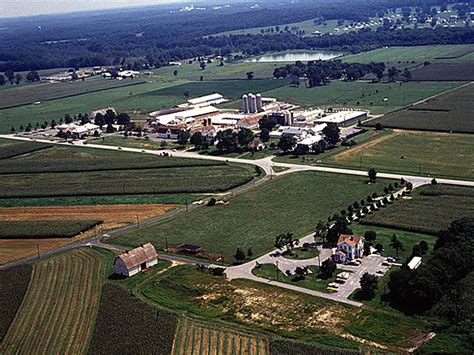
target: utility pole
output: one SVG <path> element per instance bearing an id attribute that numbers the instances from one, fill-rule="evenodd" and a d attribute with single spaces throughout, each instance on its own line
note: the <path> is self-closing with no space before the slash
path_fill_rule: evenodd
<path id="1" fill-rule="evenodd" d="M 188 202 L 186 198 L 185 200 L 185 208 L 187 212 L 188 210 Z"/>
<path id="2" fill-rule="evenodd" d="M 39 244 L 36 244 L 37 248 L 37 257 L 39 261 L 40 257 Z"/>
<path id="3" fill-rule="evenodd" d="M 139 215 L 136 215 L 137 223 L 137 229 L 140 229 Z"/>
<path id="4" fill-rule="evenodd" d="M 276 264 L 276 276 L 278 282 L 279 280 L 279 269 L 278 267 L 279 263 L 277 259 Z"/>
<path id="5" fill-rule="evenodd" d="M 165 249 L 168 250 L 168 244 L 167 237 L 165 237 Z"/>

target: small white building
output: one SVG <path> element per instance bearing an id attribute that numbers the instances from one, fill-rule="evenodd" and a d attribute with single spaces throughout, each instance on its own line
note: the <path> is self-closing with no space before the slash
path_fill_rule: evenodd
<path id="1" fill-rule="evenodd" d="M 335 262 L 342 263 L 358 258 L 362 257 L 364 248 L 364 242 L 362 237 L 358 235 L 351 235 L 341 234 L 338 240 L 337 247 L 333 254 L 333 258 Z"/>
<path id="2" fill-rule="evenodd" d="M 408 264 L 408 268 L 412 270 L 414 270 L 418 268 L 421 264 L 422 260 L 422 258 L 418 256 L 414 256 L 410 261 Z"/>
<path id="3" fill-rule="evenodd" d="M 158 263 L 158 255 L 155 248 L 150 242 L 142 246 L 128 251 L 123 253 L 116 257 L 114 264 L 114 268 L 115 274 L 125 276 L 127 277 L 132 276 Z"/>

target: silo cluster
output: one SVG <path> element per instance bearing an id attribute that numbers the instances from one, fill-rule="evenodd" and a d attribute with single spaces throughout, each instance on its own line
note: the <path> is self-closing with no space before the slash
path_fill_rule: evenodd
<path id="1" fill-rule="evenodd" d="M 243 113 L 248 114 L 252 114 L 260 112 L 264 111 L 263 110 L 263 103 L 261 94 L 254 95 L 253 93 L 249 93 L 247 96 L 247 94 L 243 95 L 242 100 L 242 109 Z"/>
<path id="2" fill-rule="evenodd" d="M 289 126 L 292 125 L 293 121 L 293 115 L 290 111 L 286 110 L 282 112 L 284 116 L 285 125 Z"/>

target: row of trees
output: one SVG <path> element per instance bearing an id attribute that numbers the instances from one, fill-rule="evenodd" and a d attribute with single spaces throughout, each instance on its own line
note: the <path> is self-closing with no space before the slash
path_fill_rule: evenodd
<path id="1" fill-rule="evenodd" d="M 6 85 L 7 81 L 12 85 L 14 84 L 20 84 L 20 82 L 24 80 L 23 75 L 20 73 L 16 73 L 12 70 L 7 70 L 4 74 L 0 74 L 0 86 Z M 26 76 L 26 81 L 29 82 L 35 82 L 40 81 L 40 77 L 37 71 L 33 70 L 29 72 L 28 72 Z"/>

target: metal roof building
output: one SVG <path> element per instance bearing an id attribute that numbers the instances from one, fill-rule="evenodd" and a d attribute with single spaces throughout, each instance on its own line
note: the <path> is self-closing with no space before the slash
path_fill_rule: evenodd
<path id="1" fill-rule="evenodd" d="M 116 274 L 129 277 L 134 275 L 158 263 L 158 255 L 155 248 L 151 243 L 147 243 L 142 246 L 128 251 L 121 254 L 116 257 L 114 264 L 114 270 Z"/>

